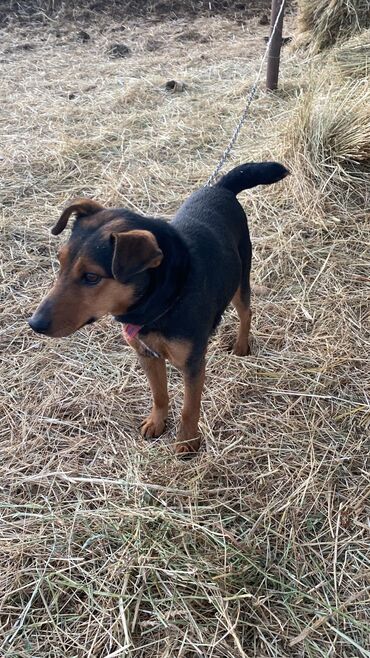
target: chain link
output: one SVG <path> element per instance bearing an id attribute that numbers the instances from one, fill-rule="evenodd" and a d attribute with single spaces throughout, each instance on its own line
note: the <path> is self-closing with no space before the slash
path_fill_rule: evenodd
<path id="1" fill-rule="evenodd" d="M 250 106 L 256 94 L 263 67 L 269 50 L 270 45 L 275 33 L 277 25 L 285 5 L 285 0 L 282 0 L 275 22 L 272 28 L 270 36 L 268 40 L 265 52 L 262 58 L 256 79 L 248 95 L 244 110 L 228 144 L 213 172 L 206 182 L 205 186 L 211 186 L 220 172 L 229 156 L 235 144 L 248 116 Z"/>

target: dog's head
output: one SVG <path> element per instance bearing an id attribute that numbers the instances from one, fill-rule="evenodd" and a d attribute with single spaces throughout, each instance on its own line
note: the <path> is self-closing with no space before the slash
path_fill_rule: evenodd
<path id="1" fill-rule="evenodd" d="M 84 326 L 106 315 L 123 315 L 135 302 L 140 294 L 140 274 L 159 266 L 163 258 L 163 254 L 153 233 L 147 230 L 132 230 L 119 212 L 105 209 L 97 202 L 87 199 L 78 199 L 66 208 L 52 230 L 53 235 L 59 235 L 66 227 L 70 216 L 74 214 L 76 218 L 69 241 L 59 249 L 60 270 L 56 282 L 28 322 L 34 331 L 53 337 L 67 336 Z"/>

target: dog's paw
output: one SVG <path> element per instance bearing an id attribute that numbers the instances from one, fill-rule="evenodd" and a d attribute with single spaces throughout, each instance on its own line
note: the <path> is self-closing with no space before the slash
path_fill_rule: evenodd
<path id="1" fill-rule="evenodd" d="M 249 344 L 244 342 L 242 343 L 238 341 L 234 343 L 233 350 L 232 350 L 234 355 L 239 356 L 241 357 L 250 355 L 251 352 Z"/>
<path id="2" fill-rule="evenodd" d="M 189 459 L 195 456 L 199 450 L 200 444 L 200 438 L 195 436 L 198 432 L 198 428 L 189 431 L 185 428 L 181 426 L 176 437 L 175 452 L 178 457 L 182 459 Z"/>
<path id="3" fill-rule="evenodd" d="M 160 412 L 152 411 L 150 415 L 142 422 L 140 430 L 141 434 L 144 438 L 157 438 L 164 432 L 166 424 L 166 418 Z"/>
<path id="4" fill-rule="evenodd" d="M 175 447 L 175 453 L 179 459 L 186 460 L 192 459 L 197 455 L 199 448 L 200 442 L 198 442 L 196 446 L 194 442 L 189 442 L 191 443 L 177 444 Z"/>

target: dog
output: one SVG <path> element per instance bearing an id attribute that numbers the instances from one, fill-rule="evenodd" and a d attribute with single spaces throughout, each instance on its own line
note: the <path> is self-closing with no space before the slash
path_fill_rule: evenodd
<path id="1" fill-rule="evenodd" d="M 184 380 L 184 403 L 174 451 L 185 458 L 198 452 L 200 441 L 198 429 L 201 398 L 205 375 L 205 356 L 209 339 L 217 327 L 228 304 L 232 302 L 238 314 L 240 322 L 233 352 L 239 356 L 248 355 L 251 317 L 250 300 L 250 275 L 252 252 L 246 214 L 236 197 L 243 190 L 280 181 L 290 172 L 282 165 L 275 162 L 242 164 L 225 175 L 213 186 L 200 188 L 184 202 L 171 222 L 161 219 L 142 216 L 126 209 L 108 209 L 93 200 L 83 198 L 73 201 L 63 212 L 51 231 L 53 235 L 59 235 L 66 227 L 70 216 L 76 216 L 69 240 L 59 251 L 60 270 L 56 283 L 29 320 L 30 327 L 36 332 L 52 337 L 65 337 L 108 314 L 122 324 L 125 338 L 135 350 L 149 381 L 153 402 L 150 414 L 142 423 L 141 435 L 148 438 L 161 436 L 165 428 L 169 404 L 166 375 L 166 359 L 182 372 Z"/>

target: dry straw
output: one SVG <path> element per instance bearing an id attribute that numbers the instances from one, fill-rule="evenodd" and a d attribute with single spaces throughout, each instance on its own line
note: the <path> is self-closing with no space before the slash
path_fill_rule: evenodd
<path id="1" fill-rule="evenodd" d="M 331 46 L 348 38 L 366 28 L 370 27 L 370 13 L 368 0 L 298 0 L 298 28 L 296 42 L 297 46 L 307 47 L 314 53 L 320 52 Z"/>
<path id="2" fill-rule="evenodd" d="M 294 162 L 293 167 L 296 172 L 301 171 L 302 176 L 298 184 L 297 198 L 303 196 L 303 206 L 310 193 L 318 199 L 317 212 L 320 208 L 324 217 L 329 209 L 345 218 L 351 210 L 360 210 L 369 206 L 370 142 L 370 84 L 366 79 L 341 84 L 330 79 L 334 69 L 330 67 L 320 73 L 321 83 L 315 74 L 307 91 L 303 93 L 287 126 L 286 141 L 288 147 L 287 156 Z"/>
<path id="3" fill-rule="evenodd" d="M 344 43 L 340 48 L 334 49 L 333 54 L 333 61 L 336 65 L 341 75 L 344 77 L 370 79 L 370 30 L 365 30 Z"/>
<path id="4" fill-rule="evenodd" d="M 363 81 L 346 84 L 342 91 L 324 80 L 316 94 L 310 79 L 311 63 L 284 51 L 280 93 L 258 93 L 229 166 L 248 160 L 281 159 L 292 168 L 292 176 L 280 185 L 239 195 L 248 213 L 253 241 L 253 340 L 251 357 L 243 359 L 229 354 L 238 321 L 233 310 L 228 311 L 209 348 L 201 422 L 203 448 L 197 459 L 185 464 L 175 460 L 171 447 L 183 397 L 179 373 L 168 369 L 172 406 L 167 431 L 160 441 L 147 443 L 138 437 L 138 425 L 149 409 L 149 387 L 129 348 L 122 343 L 119 328 L 107 319 L 64 340 L 46 340 L 31 333 L 24 322 L 54 278 L 58 240 L 51 241 L 49 230 L 67 199 L 84 194 L 111 204 L 169 217 L 192 190 L 205 182 L 226 145 L 258 68 L 267 31 L 254 20 L 242 26 L 225 17 L 139 22 L 111 22 L 99 12 L 94 25 L 45 19 L 44 25 L 10 26 L 2 31 L 1 101 L 4 112 L 0 166 L 2 179 L 1 260 L 1 342 L 0 655 L 9 658 L 286 658 L 369 657 L 369 443 L 369 335 L 367 330 L 369 221 L 364 199 L 368 197 L 368 91 Z M 112 60 L 106 55 L 112 42 L 124 41 L 132 54 L 123 60 Z M 168 79 L 184 80 L 186 91 L 174 95 L 163 88 Z M 86 44 L 76 38 L 81 27 L 91 34 Z"/>

